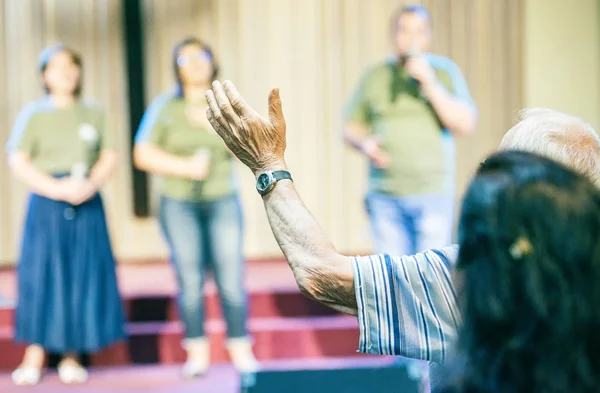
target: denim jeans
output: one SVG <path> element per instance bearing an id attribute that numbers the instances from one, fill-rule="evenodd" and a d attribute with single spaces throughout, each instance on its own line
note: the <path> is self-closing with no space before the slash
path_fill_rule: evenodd
<path id="1" fill-rule="evenodd" d="M 185 326 L 185 339 L 204 338 L 204 298 L 203 289 L 205 277 L 205 265 L 211 265 L 219 293 L 227 330 L 228 338 L 246 337 L 247 301 L 247 295 L 244 283 L 243 229 L 241 206 L 237 194 L 209 202 L 197 202 L 175 199 L 163 196 L 160 203 L 160 220 L 162 229 L 170 248 L 171 262 L 175 268 L 179 287 L 178 301 L 181 318 Z"/>
<path id="2" fill-rule="evenodd" d="M 444 194 L 413 195 L 401 197 L 378 193 L 369 193 L 366 198 L 366 207 L 369 215 L 375 251 L 379 253 L 386 253 L 394 256 L 411 255 L 433 248 L 438 248 L 451 244 L 452 239 L 453 221 L 454 197 Z"/>

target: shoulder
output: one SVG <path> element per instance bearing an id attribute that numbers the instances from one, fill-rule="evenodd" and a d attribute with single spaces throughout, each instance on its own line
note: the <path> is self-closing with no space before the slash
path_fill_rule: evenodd
<path id="1" fill-rule="evenodd" d="M 442 248 L 432 249 L 412 255 L 398 256 L 392 258 L 395 265 L 403 270 L 409 267 L 418 267 L 419 270 L 423 272 L 430 271 L 441 271 L 447 273 L 453 269 L 458 259 L 458 245 L 452 245 Z"/>
<path id="2" fill-rule="evenodd" d="M 430 258 L 438 258 L 445 266 L 448 270 L 452 270 L 456 264 L 458 260 L 459 252 L 459 246 L 456 244 L 442 248 L 429 250 L 424 253 L 428 253 Z"/>
<path id="3" fill-rule="evenodd" d="M 463 75 L 458 65 L 454 61 L 449 58 L 443 56 L 430 53 L 424 54 L 432 67 L 438 71 L 446 72 L 452 79 L 461 75 Z"/>
<path id="4" fill-rule="evenodd" d="M 431 53 L 425 53 L 425 57 L 434 68 L 441 69 L 449 70 L 455 68 L 459 68 L 454 61 L 447 57 Z"/>
<path id="5" fill-rule="evenodd" d="M 13 131 L 22 132 L 26 128 L 32 128 L 32 122 L 39 123 L 37 119 L 45 114 L 52 114 L 53 110 L 52 106 L 46 98 L 42 98 L 31 102 L 25 105 L 20 111 L 17 116 L 14 124 Z"/>
<path id="6" fill-rule="evenodd" d="M 51 106 L 47 99 L 43 98 L 31 102 L 27 104 L 23 107 L 19 113 L 18 118 L 25 118 L 29 119 L 32 117 L 41 113 L 49 113 L 53 110 Z"/>
<path id="7" fill-rule="evenodd" d="M 160 111 L 171 106 L 178 98 L 174 91 L 168 91 L 160 94 L 153 99 L 150 104 L 148 109 L 154 111 Z"/>
<path id="8" fill-rule="evenodd" d="M 82 99 L 79 103 L 79 110 L 85 114 L 87 118 L 94 119 L 102 119 L 105 115 L 105 111 L 102 105 L 98 101 L 90 99 Z"/>
<path id="9" fill-rule="evenodd" d="M 89 99 L 81 99 L 80 102 L 81 107 L 91 111 L 102 111 L 103 109 L 102 105 L 97 100 Z"/>
<path id="10" fill-rule="evenodd" d="M 366 68 L 362 75 L 364 80 L 376 80 L 380 78 L 388 76 L 391 74 L 390 72 L 395 63 L 395 59 L 391 57 L 377 63 L 371 65 Z"/>

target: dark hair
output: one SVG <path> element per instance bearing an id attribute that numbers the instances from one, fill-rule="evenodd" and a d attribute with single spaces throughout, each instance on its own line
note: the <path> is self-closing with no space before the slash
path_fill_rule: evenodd
<path id="1" fill-rule="evenodd" d="M 82 63 L 81 56 L 73 50 L 64 46 L 61 42 L 52 46 L 43 49 L 39 56 L 39 65 L 40 73 L 43 75 L 47 68 L 49 63 L 54 56 L 59 53 L 64 52 L 68 53 L 71 57 L 73 62 L 80 70 L 82 73 Z M 82 90 L 82 76 L 80 72 L 79 80 L 72 94 L 76 97 L 80 97 Z M 51 91 L 44 81 L 44 90 L 48 95 Z"/>
<path id="2" fill-rule="evenodd" d="M 457 272 L 461 279 L 458 295 L 464 321 L 459 333 L 459 352 L 465 359 L 460 391 L 493 393 L 508 392 L 596 392 L 600 390 L 600 201 L 600 192 L 588 179 L 553 161 L 530 153 L 511 151 L 494 154 L 482 163 L 464 198 L 459 226 L 460 249 Z"/>
<path id="3" fill-rule="evenodd" d="M 212 78 L 213 82 L 218 77 L 219 67 L 212 50 L 208 45 L 199 39 L 194 37 L 188 37 L 175 45 L 172 54 L 172 63 L 176 80 L 176 97 L 182 97 L 184 93 L 183 89 L 183 85 L 180 73 L 180 68 L 178 64 L 178 58 L 181 51 L 186 45 L 196 45 L 209 55 L 213 71 Z"/>

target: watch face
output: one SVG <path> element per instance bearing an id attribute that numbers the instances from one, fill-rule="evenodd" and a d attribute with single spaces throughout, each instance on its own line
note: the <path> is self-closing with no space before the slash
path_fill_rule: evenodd
<path id="1" fill-rule="evenodd" d="M 257 188 L 260 190 L 258 191 L 263 191 L 267 189 L 269 187 L 270 183 L 270 177 L 265 173 L 264 173 L 260 175 L 257 180 Z"/>

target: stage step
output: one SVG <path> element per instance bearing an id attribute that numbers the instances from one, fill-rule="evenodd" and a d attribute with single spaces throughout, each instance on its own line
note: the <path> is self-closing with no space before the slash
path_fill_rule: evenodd
<path id="1" fill-rule="evenodd" d="M 311 359 L 336 356 L 355 356 L 358 345 L 358 324 L 356 318 L 351 316 L 325 316 L 323 317 L 276 318 L 256 318 L 250 320 L 249 328 L 255 341 L 255 352 L 258 360 L 270 360 L 292 358 Z M 133 322 L 128 324 L 129 339 L 127 343 L 118 344 L 92 357 L 92 365 L 97 366 L 153 363 L 168 364 L 184 362 L 185 354 L 181 346 L 183 335 L 183 325 L 176 321 L 168 322 Z M 12 328 L 5 328 L 0 329 L 0 368 L 6 371 L 17 366 L 23 354 L 24 346 L 12 343 Z M 206 323 L 206 329 L 211 341 L 211 358 L 213 363 L 221 363 L 229 361 L 225 346 L 226 334 L 224 323 L 216 319 Z"/>
<path id="2" fill-rule="evenodd" d="M 339 315 L 336 311 L 320 303 L 311 300 L 304 296 L 296 288 L 290 289 L 280 289 L 273 291 L 253 291 L 249 292 L 250 306 L 250 318 L 259 318 L 294 317 L 313 316 L 324 316 Z M 123 302 L 125 313 L 129 322 L 152 322 L 175 321 L 179 320 L 176 302 L 173 294 L 161 294 L 159 295 L 145 295 L 125 298 Z M 205 297 L 206 315 L 208 320 L 222 320 L 222 314 L 218 296 L 215 291 L 209 291 Z M 14 310 L 12 305 L 6 305 L 0 308 L 0 328 L 13 326 Z"/>

